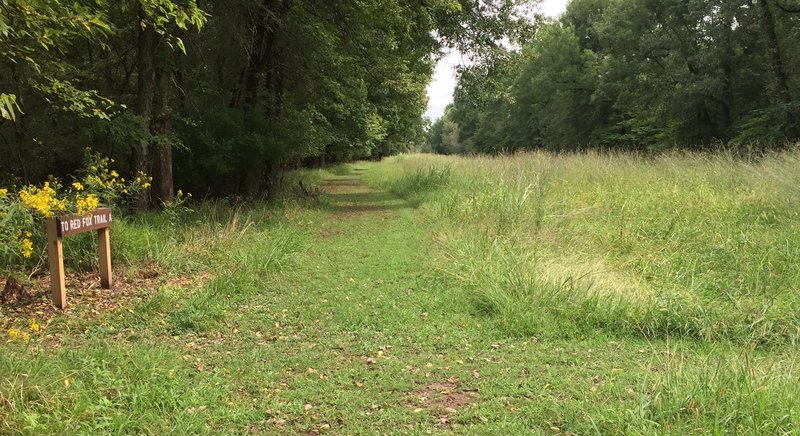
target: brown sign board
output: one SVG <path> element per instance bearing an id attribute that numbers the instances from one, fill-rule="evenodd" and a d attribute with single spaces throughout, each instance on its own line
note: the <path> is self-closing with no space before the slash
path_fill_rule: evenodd
<path id="1" fill-rule="evenodd" d="M 60 216 L 56 218 L 57 237 L 62 237 L 110 227 L 112 220 L 111 208 L 100 208 L 84 214 L 76 214 Z"/>
<path id="2" fill-rule="evenodd" d="M 99 271 L 102 287 L 108 289 L 112 287 L 110 228 L 112 221 L 111 208 L 102 208 L 86 213 L 61 216 L 48 218 L 46 222 L 48 238 L 48 254 L 50 266 L 52 299 L 56 307 L 62 309 L 66 308 L 67 300 L 63 256 L 62 237 L 75 234 L 96 230 L 98 235 Z"/>

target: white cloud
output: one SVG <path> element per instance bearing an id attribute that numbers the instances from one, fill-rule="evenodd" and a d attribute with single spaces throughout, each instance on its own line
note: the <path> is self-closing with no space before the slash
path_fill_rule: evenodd
<path id="1" fill-rule="evenodd" d="M 540 6 L 541 11 L 546 15 L 552 17 L 557 17 L 565 11 L 568 0 L 543 0 Z"/>
<path id="2" fill-rule="evenodd" d="M 453 101 L 453 95 L 456 84 L 456 67 L 463 62 L 462 56 L 460 52 L 454 50 L 442 58 L 436 66 L 432 80 L 428 87 L 428 107 L 425 115 L 432 119 L 437 119 L 443 115 L 447 105 Z"/>
<path id="3" fill-rule="evenodd" d="M 434 120 L 442 116 L 447 105 L 453 101 L 453 94 L 456 84 L 456 78 L 455 71 L 456 67 L 464 62 L 463 56 L 457 50 L 449 53 L 439 61 L 436 67 L 433 78 L 428 87 L 428 106 L 425 115 L 431 119 Z M 538 9 L 547 16 L 555 17 L 564 12 L 568 0 L 543 0 L 540 4 Z"/>

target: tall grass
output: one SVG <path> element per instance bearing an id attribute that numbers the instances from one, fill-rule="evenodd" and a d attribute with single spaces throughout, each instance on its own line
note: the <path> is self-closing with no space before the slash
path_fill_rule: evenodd
<path id="1" fill-rule="evenodd" d="M 444 272 L 459 280 L 479 313 L 491 314 L 503 330 L 512 335 L 555 334 L 546 326 L 559 325 L 557 336 L 599 331 L 650 338 L 684 337 L 707 341 L 724 340 L 765 345 L 796 344 L 800 335 L 800 273 L 796 266 L 800 261 L 800 217 L 795 207 L 800 197 L 800 155 L 794 153 L 771 155 L 755 162 L 724 155 L 671 154 L 653 158 L 621 154 L 563 154 L 534 153 L 516 156 L 456 158 L 413 154 L 375 167 L 367 176 L 369 183 L 401 194 L 423 204 L 439 233 Z"/>
<path id="2" fill-rule="evenodd" d="M 276 269 L 298 250 L 300 242 L 297 238 L 297 231 L 288 228 L 284 222 L 294 222 L 307 212 L 288 201 L 278 206 L 268 206 L 262 203 L 251 205 L 232 205 L 220 201 L 201 203 L 192 210 L 188 210 L 176 220 L 168 220 L 164 214 L 144 214 L 116 223 L 113 230 L 114 259 L 130 266 L 138 266 L 154 262 L 174 272 L 187 273 L 212 270 L 229 270 L 239 264 L 246 263 Z M 258 262 L 249 262 L 256 253 L 258 257 Z"/>
<path id="3" fill-rule="evenodd" d="M 494 157 L 454 157 L 411 155 L 381 163 L 366 174 L 369 184 L 402 193 L 419 202 L 439 247 L 440 272 L 455 281 L 472 312 L 501 335 L 578 342 L 586 337 L 629 344 L 643 344 L 641 373 L 636 376 L 640 388 L 614 391 L 613 383 L 605 395 L 624 404 L 591 415 L 591 427 L 561 428 L 576 433 L 684 434 L 701 430 L 719 433 L 787 434 L 800 431 L 797 409 L 798 389 L 797 345 L 800 340 L 800 231 L 800 216 L 796 206 L 800 197 L 800 153 L 790 152 L 747 161 L 726 155 L 670 154 L 650 158 L 623 154 L 559 154 L 539 153 Z M 449 181 L 423 191 L 407 190 L 408 180 L 437 171 L 446 167 Z"/>

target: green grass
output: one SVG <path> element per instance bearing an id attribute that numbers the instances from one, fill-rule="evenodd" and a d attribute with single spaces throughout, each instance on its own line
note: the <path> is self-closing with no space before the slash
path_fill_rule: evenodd
<path id="1" fill-rule="evenodd" d="M 293 200 L 291 195 L 275 206 L 207 204 L 179 219 L 150 214 L 114 225 L 115 261 L 132 269 L 153 261 L 176 275 L 210 274 L 201 289 L 171 283 L 145 292 L 128 307 L 93 320 L 62 316 L 26 345 L 0 343 L 0 433 L 204 433 L 213 434 L 330 432 L 351 434 L 452 432 L 478 434 L 792 433 L 800 431 L 799 286 L 798 214 L 794 211 L 800 193 L 796 154 L 777 155 L 753 164 L 722 156 L 679 155 L 648 159 L 622 155 L 563 155 L 533 154 L 514 157 L 460 158 L 418 155 L 293 174 L 287 184 L 294 191 L 299 177 L 327 191 L 316 198 Z M 58 346 L 47 336 L 59 332 Z"/>

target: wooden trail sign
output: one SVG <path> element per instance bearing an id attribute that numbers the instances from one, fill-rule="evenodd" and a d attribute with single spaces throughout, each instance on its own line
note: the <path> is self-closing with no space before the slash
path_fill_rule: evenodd
<path id="1" fill-rule="evenodd" d="M 99 271 L 101 280 L 101 286 L 106 289 L 110 289 L 112 285 L 110 239 L 109 229 L 112 222 L 111 208 L 101 208 L 84 214 L 76 214 L 54 217 L 47 219 L 48 252 L 51 281 L 51 296 L 54 304 L 61 309 L 66 308 L 66 290 L 63 260 L 62 237 L 94 230 L 98 230 Z"/>

